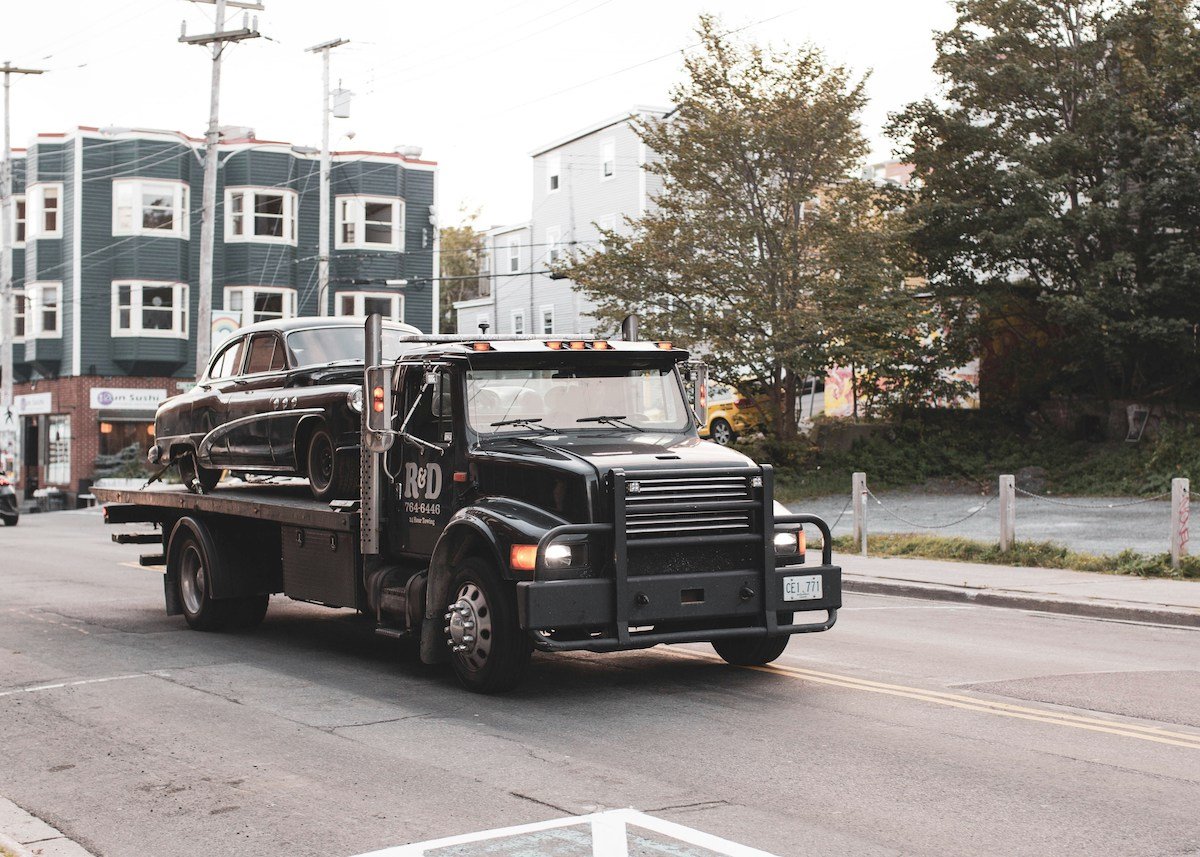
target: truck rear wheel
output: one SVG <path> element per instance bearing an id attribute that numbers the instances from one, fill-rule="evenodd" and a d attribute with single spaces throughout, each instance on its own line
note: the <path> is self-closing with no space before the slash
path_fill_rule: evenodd
<path id="1" fill-rule="evenodd" d="M 783 654 L 791 635 L 783 634 L 764 637 L 746 637 L 716 640 L 711 643 L 718 655 L 728 663 L 737 666 L 760 666 L 774 661 Z"/>
<path id="2" fill-rule="evenodd" d="M 259 625 L 267 612 L 269 596 L 264 594 L 230 599 L 214 599 L 211 594 L 211 560 L 201 542 L 190 534 L 185 536 L 177 551 L 176 565 L 181 606 L 185 620 L 192 629 L 202 631 L 217 631 L 225 629 L 247 629 Z"/>
<path id="3" fill-rule="evenodd" d="M 448 606 L 446 631 L 453 667 L 461 683 L 469 690 L 481 693 L 498 693 L 512 689 L 523 679 L 528 667 L 532 651 L 531 639 L 519 627 L 515 594 L 501 579 L 491 564 L 478 557 L 468 557 L 457 569 L 450 589 L 455 601 Z"/>

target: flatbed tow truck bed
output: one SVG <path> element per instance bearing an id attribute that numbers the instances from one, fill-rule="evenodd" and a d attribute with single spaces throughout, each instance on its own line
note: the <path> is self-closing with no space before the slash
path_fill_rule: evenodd
<path id="1" fill-rule="evenodd" d="M 320 501 L 313 499 L 306 481 L 295 484 L 265 485 L 236 485 L 220 486 L 206 494 L 196 494 L 179 485 L 166 485 L 136 489 L 95 488 L 92 492 L 101 503 L 158 508 L 175 513 L 199 513 L 237 516 L 288 525 L 348 533 L 357 531 L 358 515 L 356 506 L 347 511 L 339 511 Z"/>

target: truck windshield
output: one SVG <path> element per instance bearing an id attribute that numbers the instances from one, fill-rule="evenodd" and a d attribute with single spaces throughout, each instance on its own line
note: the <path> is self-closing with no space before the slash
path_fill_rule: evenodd
<path id="1" fill-rule="evenodd" d="M 619 366 L 599 368 L 589 367 L 471 369 L 467 375 L 468 420 L 477 433 L 528 432 L 532 426 L 556 430 L 610 430 L 623 424 L 647 431 L 683 431 L 690 426 L 690 413 L 672 368 Z"/>
<path id="2" fill-rule="evenodd" d="M 357 361 L 362 362 L 364 358 L 364 329 L 356 326 L 332 326 L 298 330 L 287 334 L 287 344 L 293 356 L 293 365 L 298 368 L 309 367 L 338 362 Z M 402 335 L 399 331 L 384 328 L 382 332 L 382 345 L 383 359 L 390 362 L 399 357 L 406 345 L 412 346 L 399 340 Z"/>

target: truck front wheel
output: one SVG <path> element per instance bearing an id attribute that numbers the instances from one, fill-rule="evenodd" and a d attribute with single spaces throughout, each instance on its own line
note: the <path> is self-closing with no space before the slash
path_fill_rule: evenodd
<path id="1" fill-rule="evenodd" d="M 790 639 L 790 635 L 784 634 L 772 636 L 748 638 L 744 637 L 718 640 L 712 641 L 713 647 L 719 656 L 729 664 L 737 666 L 760 666 L 774 661 L 782 655 Z"/>
<path id="2" fill-rule="evenodd" d="M 509 690 L 519 684 L 527 671 L 532 651 L 531 639 L 519 627 L 515 594 L 511 587 L 505 585 L 489 562 L 477 557 L 468 557 L 457 568 L 451 588 L 455 600 L 448 606 L 446 631 L 454 671 L 465 688 L 480 693 L 497 693 Z"/>

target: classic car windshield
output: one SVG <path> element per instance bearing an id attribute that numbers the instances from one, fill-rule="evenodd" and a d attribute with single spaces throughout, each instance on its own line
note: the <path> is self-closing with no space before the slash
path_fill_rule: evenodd
<path id="1" fill-rule="evenodd" d="M 293 356 L 294 365 L 298 368 L 317 366 L 331 363 L 351 361 L 362 361 L 364 357 L 364 329 L 356 326 L 332 326 L 298 330 L 287 334 L 287 344 Z M 405 344 L 401 340 L 402 332 L 385 328 L 382 332 L 382 348 L 384 361 L 393 361 L 403 352 Z"/>
<path id="2" fill-rule="evenodd" d="M 520 425 L 523 419 L 543 428 L 579 430 L 620 427 L 622 423 L 651 431 L 680 431 L 689 427 L 689 410 L 671 367 L 626 366 L 588 367 L 471 369 L 467 375 L 468 419 L 473 429 L 480 433 L 530 431 L 530 424 Z M 505 421 L 517 421 L 496 426 Z"/>

